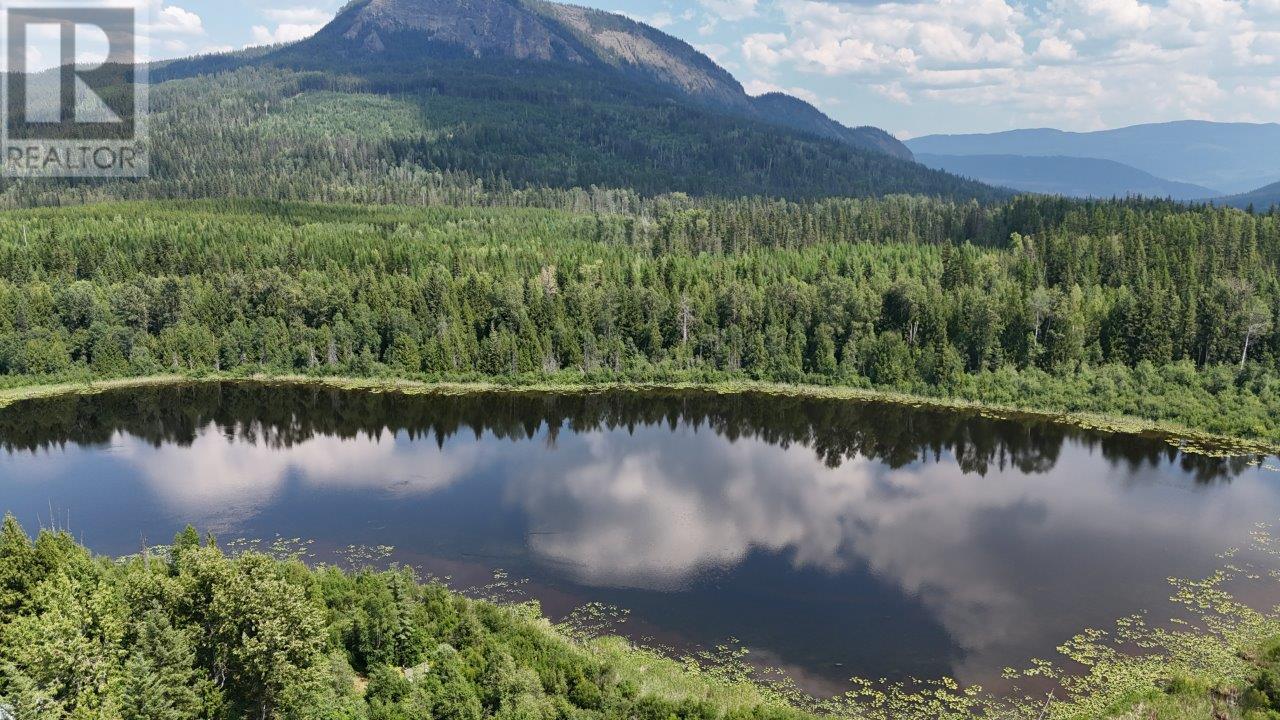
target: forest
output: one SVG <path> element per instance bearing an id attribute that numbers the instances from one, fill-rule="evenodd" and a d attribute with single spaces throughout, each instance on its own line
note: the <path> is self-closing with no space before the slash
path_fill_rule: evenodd
<path id="1" fill-rule="evenodd" d="M 250 198 L 303 201 L 415 204 L 440 197 L 471 198 L 489 189 L 625 188 L 646 196 L 675 192 L 704 196 L 762 195 L 795 199 L 904 193 L 996 200 L 1010 193 L 873 151 L 680 102 L 647 87 L 573 68 L 544 69 L 501 62 L 433 64 L 429 73 L 384 68 L 304 70 L 249 66 L 209 76 L 181 61 L 155 70 L 148 124 L 151 178 L 107 183 L 35 180 L 0 181 L 0 204 L 14 206 L 111 199 Z"/>
<path id="2" fill-rule="evenodd" d="M 164 546 L 141 545 L 133 556 L 115 559 L 93 555 L 67 531 L 44 529 L 32 540 L 10 514 L 0 529 L 0 714 L 43 720 L 115 719 L 134 720 L 482 720 L 819 720 L 965 720 L 976 717 L 1058 720 L 1213 717 L 1266 720 L 1280 709 L 1280 653 L 1275 619 L 1247 609 L 1213 582 L 1185 584 L 1185 600 L 1222 634 L 1176 633 L 1134 626 L 1131 633 L 1145 652 L 1117 653 L 1097 637 L 1077 637 L 1061 649 L 1084 673 L 1063 680 L 1063 696 L 997 698 L 950 681 L 890 686 L 853 682 L 848 695 L 820 701 L 796 693 L 793 685 L 760 680 L 740 658 L 678 658 L 597 634 L 607 608 L 587 608 L 559 625 L 551 625 L 536 602 L 472 598 L 404 566 L 374 567 L 366 553 L 332 563 L 304 563 L 305 549 L 280 540 L 265 548 L 238 548 L 189 527 Z"/>
<path id="3" fill-rule="evenodd" d="M 392 720 L 510 718 L 761 720 L 800 720 L 809 716 L 741 686 L 712 693 L 679 690 L 679 665 L 652 658 L 653 672 L 631 668 L 626 656 L 574 642 L 570 633 L 552 631 L 534 603 L 503 606 L 465 598 L 437 583 L 423 584 L 409 568 L 343 570 L 331 565 L 311 569 L 298 560 L 259 552 L 228 553 L 190 527 L 167 545 L 120 562 L 94 557 L 65 532 L 45 531 L 33 542 L 10 515 L 0 531 L 0 695 L 18 718 L 127 718 L 139 720 L 258 719 Z"/>
<path id="4" fill-rule="evenodd" d="M 613 211 L 494 207 L 370 207 L 239 201 L 130 203 L 16 211 L 0 216 L 0 372 L 11 386 L 68 377 L 121 377 L 169 373 L 296 373 L 460 380 L 639 382 L 751 380 L 870 387 L 1031 408 L 1135 416 L 1265 441 L 1280 438 L 1280 284 L 1280 215 L 1144 201 L 1085 203 L 1030 197 L 995 205 L 913 197 L 808 201 L 718 200 L 604 194 Z M 548 190 L 552 204 L 597 202 L 599 195 Z"/>

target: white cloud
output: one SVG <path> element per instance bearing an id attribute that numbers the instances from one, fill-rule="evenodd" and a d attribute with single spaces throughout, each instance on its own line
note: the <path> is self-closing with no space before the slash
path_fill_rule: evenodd
<path id="1" fill-rule="evenodd" d="M 295 472 L 307 484 L 326 489 L 345 488 L 403 496 L 427 494 L 448 486 L 485 463 L 477 443 L 442 450 L 430 444 L 419 445 L 414 453 L 406 453 L 390 433 L 355 439 L 321 436 L 284 448 L 264 444 L 231 443 L 209 427 L 186 448 L 167 444 L 158 448 L 120 434 L 115 439 L 120 457 L 133 463 L 171 516 L 187 519 L 219 531 L 237 526 L 257 514 L 277 498 Z"/>
<path id="2" fill-rule="evenodd" d="M 267 8 L 262 11 L 263 15 L 274 24 L 274 29 L 268 25 L 254 25 L 251 29 L 252 45 L 270 45 L 293 42 L 307 38 L 318 32 L 334 17 L 334 13 L 328 9 L 306 6 L 293 6 L 282 8 Z"/>
<path id="3" fill-rule="evenodd" d="M 669 12 L 658 12 L 651 16 L 646 20 L 641 21 L 660 29 L 669 27 L 675 23 L 675 19 Z"/>
<path id="4" fill-rule="evenodd" d="M 323 28 L 323 24 L 306 24 L 282 23 L 273 30 L 261 25 L 256 25 L 251 28 L 251 32 L 253 44 L 260 45 L 268 45 L 292 42 L 310 37 Z"/>
<path id="5" fill-rule="evenodd" d="M 874 85 L 873 88 L 877 93 L 899 104 L 908 105 L 912 104 L 912 100 L 911 96 L 900 83 L 896 82 Z M 909 139 L 912 134 L 909 132 L 905 134 L 899 133 L 896 135 L 901 139 Z"/>
<path id="6" fill-rule="evenodd" d="M 328 23 L 334 16 L 333 12 L 325 9 L 308 7 L 294 7 L 290 8 L 267 8 L 262 13 L 269 19 L 277 23 L 300 25 L 311 25 Z"/>
<path id="7" fill-rule="evenodd" d="M 713 61 L 722 66 L 727 66 L 730 62 L 729 57 L 730 49 L 724 45 L 713 43 L 708 44 L 696 44 L 695 48 Z"/>
<path id="8" fill-rule="evenodd" d="M 744 87 L 748 95 L 758 96 L 770 93 L 784 93 L 804 100 L 816 106 L 822 103 L 822 98 L 812 91 L 802 87 L 785 87 L 766 81 L 756 79 L 745 82 Z"/>
<path id="9" fill-rule="evenodd" d="M 1056 37 L 1048 37 L 1041 41 L 1035 53 L 1035 59 L 1046 62 L 1065 62 L 1076 58 L 1076 52 L 1071 43 Z"/>
<path id="10" fill-rule="evenodd" d="M 775 66 L 784 60 L 784 53 L 777 48 L 785 45 L 788 41 L 787 35 L 779 33 L 761 33 L 749 35 L 744 39 L 742 45 L 742 54 L 748 62 L 767 67 Z"/>
<path id="11" fill-rule="evenodd" d="M 195 13 L 176 6 L 166 6 L 153 13 L 151 28 L 153 32 L 163 34 L 204 35 L 205 31 L 201 17 Z"/>
<path id="12" fill-rule="evenodd" d="M 781 26 L 744 37 L 740 52 L 767 81 L 795 85 L 794 72 L 844 78 L 904 105 L 921 99 L 948 105 L 997 107 L 1018 125 L 1042 120 L 1050 124 L 1085 129 L 1131 121 L 1149 121 L 1201 117 L 1208 119 L 1242 119 L 1270 108 L 1274 90 L 1270 82 L 1280 72 L 1280 0 L 1050 0 L 1043 4 L 1026 4 L 1011 0 L 927 0 L 898 2 L 815 0 L 774 0 Z"/>
<path id="13" fill-rule="evenodd" d="M 700 4 L 710 13 L 716 17 L 728 21 L 736 21 L 755 16 L 757 12 L 758 0 L 699 0 Z"/>

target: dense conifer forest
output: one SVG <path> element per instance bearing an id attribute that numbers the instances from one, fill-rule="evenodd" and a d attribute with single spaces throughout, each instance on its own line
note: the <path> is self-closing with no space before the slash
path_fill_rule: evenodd
<path id="1" fill-rule="evenodd" d="M 123 204 L 10 212 L 0 219 L 0 370 L 13 383 L 72 375 L 110 377 L 174 372 L 268 372 L 397 376 L 437 380 L 708 381 L 736 379 L 854 385 L 1049 409 L 1134 415 L 1254 438 L 1280 438 L 1280 403 L 1277 262 L 1280 257 L 1280 216 L 1145 202 L 1087 204 L 1029 197 L 996 206 L 908 197 L 804 202 L 663 199 L 556 191 L 543 198 L 553 204 L 612 205 L 615 212 L 509 208 L 406 208 L 233 202 Z"/>
<path id="2" fill-rule="evenodd" d="M 797 199 L 906 193 L 993 200 L 1009 193 L 877 152 L 674 100 L 648 87 L 578 69 L 492 63 L 433 63 L 431 72 L 308 70 L 249 66 L 213 75 L 195 74 L 196 69 L 157 69 L 151 96 L 150 136 L 151 178 L 135 182 L 79 183 L 33 181 L 1 183 L 0 201 L 10 205 L 55 204 L 77 199 L 142 198 L 255 198 L 344 202 L 416 203 L 442 196 L 474 195 L 478 186 L 500 189 L 622 187 L 646 195 L 681 192 L 704 196 L 764 195 Z"/>

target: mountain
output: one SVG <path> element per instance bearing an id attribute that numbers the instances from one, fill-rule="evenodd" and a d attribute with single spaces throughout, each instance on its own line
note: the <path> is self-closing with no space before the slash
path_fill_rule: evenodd
<path id="1" fill-rule="evenodd" d="M 751 99 L 753 107 L 758 115 L 770 122 L 807 132 L 908 160 L 914 159 L 913 154 L 907 146 L 885 131 L 872 127 L 849 128 L 830 118 L 809 104 L 795 97 L 781 93 L 768 93 Z"/>
<path id="2" fill-rule="evenodd" d="M 730 73 L 688 44 L 647 25 L 608 12 L 539 0 L 358 0 L 349 4 L 319 34 L 281 53 L 280 58 L 304 61 L 318 52 L 353 63 L 405 61 L 411 66 L 427 58 L 497 58 L 553 62 L 595 68 L 643 83 L 651 83 L 708 106 L 846 142 L 853 146 L 911 159 L 911 150 L 888 134 L 873 128 L 847 128 L 835 122 L 806 102 L 780 94 L 753 99 Z"/>
<path id="3" fill-rule="evenodd" d="M 154 72 L 161 80 L 264 64 L 360 74 L 396 69 L 414 75 L 431 69 L 443 70 L 460 61 L 518 61 L 541 64 L 543 70 L 568 67 L 659 89 L 712 110 L 782 126 L 906 160 L 914 159 L 910 150 L 890 134 L 873 127 L 847 128 L 805 101 L 776 92 L 758 97 L 748 95 L 739 81 L 704 54 L 683 41 L 627 17 L 592 9 L 537 0 L 354 0 L 312 38 L 269 52 L 253 51 L 164 63 Z"/>
<path id="4" fill-rule="evenodd" d="M 915 158 L 924 165 L 990 184 L 1027 192 L 1083 198 L 1106 198 L 1139 196 L 1180 200 L 1197 200 L 1218 195 L 1215 191 L 1201 186 L 1165 180 L 1115 161 L 1069 157 L 1044 157 L 1013 155 L 937 155 L 918 153 Z"/>
<path id="5" fill-rule="evenodd" d="M 674 192 L 719 196 L 767 196 L 796 199 L 917 194 L 964 200 L 999 201 L 1012 193 L 920 165 L 905 146 L 882 129 L 845 127 L 802 100 L 778 93 L 752 97 L 732 75 L 687 43 L 620 15 L 538 0 L 355 0 L 314 36 L 289 45 L 159 63 L 151 68 L 155 168 L 162 194 L 197 194 L 253 186 L 256 193 L 291 198 L 318 196 L 416 198 L 425 183 L 465 184 L 463 177 L 506 188 L 626 188 L 648 196 Z"/>
<path id="6" fill-rule="evenodd" d="M 1280 206 L 1280 181 L 1267 186 L 1250 192 L 1224 198 L 1220 198 L 1215 201 L 1219 204 L 1226 205 L 1243 209 L 1251 207 L 1259 211 L 1266 211 Z"/>
<path id="7" fill-rule="evenodd" d="M 1280 157 L 1280 124 L 1217 123 L 1198 121 L 1183 121 L 1170 123 L 1142 125 L 1097 132 L 1077 133 L 1048 129 L 1019 130 L 992 134 L 924 136 L 907 142 L 913 152 L 938 155 L 995 155 L 1062 156 L 1111 160 L 1172 181 L 1194 184 L 1217 190 L 1217 194 L 1246 192 L 1280 179 L 1276 158 Z"/>

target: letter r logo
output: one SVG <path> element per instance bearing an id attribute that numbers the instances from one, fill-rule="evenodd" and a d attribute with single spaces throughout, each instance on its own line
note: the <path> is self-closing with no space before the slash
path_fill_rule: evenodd
<path id="1" fill-rule="evenodd" d="M 6 132 L 10 139 L 125 140 L 134 138 L 137 111 L 134 86 L 136 15 L 132 7 L 23 7 L 11 6 L 6 9 L 7 57 L 9 71 L 6 78 Z M 77 44 L 94 29 L 107 40 L 104 59 L 93 67 L 78 62 Z M 37 36 L 52 36 L 58 52 L 56 67 L 34 72 L 30 66 Z"/>
<path id="2" fill-rule="evenodd" d="M 3 13 L 0 28 L 3 32 L 5 71 L 0 87 L 3 92 L 0 152 L 3 175 L 27 177 L 144 177 L 150 166 L 145 139 L 148 104 L 147 66 L 138 42 L 150 0 L 0 0 Z"/>

